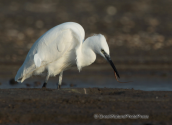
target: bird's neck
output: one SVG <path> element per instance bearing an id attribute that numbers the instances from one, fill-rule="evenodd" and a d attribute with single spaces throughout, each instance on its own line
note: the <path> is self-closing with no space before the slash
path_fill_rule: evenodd
<path id="1" fill-rule="evenodd" d="M 92 44 L 89 42 L 92 42 L 87 40 L 83 42 L 81 52 L 81 66 L 84 67 L 92 64 L 96 59 L 96 54 L 94 50 L 92 48 Z"/>

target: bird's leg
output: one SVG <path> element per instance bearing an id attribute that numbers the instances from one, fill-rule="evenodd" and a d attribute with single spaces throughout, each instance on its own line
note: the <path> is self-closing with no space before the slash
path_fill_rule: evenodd
<path id="1" fill-rule="evenodd" d="M 44 83 L 42 87 L 42 88 L 46 88 L 47 83 L 49 78 L 49 75 L 47 75 Z"/>
<path id="2" fill-rule="evenodd" d="M 59 76 L 59 77 L 58 89 L 62 88 L 61 87 L 62 81 L 63 71 L 62 71 Z"/>

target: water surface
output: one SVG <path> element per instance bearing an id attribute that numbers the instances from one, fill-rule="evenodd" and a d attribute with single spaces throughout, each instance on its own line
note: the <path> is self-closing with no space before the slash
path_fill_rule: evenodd
<path id="1" fill-rule="evenodd" d="M 119 88 L 132 89 L 132 88 L 136 90 L 155 91 L 172 91 L 172 79 L 168 76 L 164 77 L 154 76 L 130 76 L 124 76 L 119 80 L 124 82 L 128 81 L 132 81 L 128 83 L 118 83 L 115 79 L 114 75 L 108 73 L 106 74 L 99 73 L 93 74 L 95 73 L 89 74 L 79 73 L 73 74 L 68 74 L 67 72 L 66 76 L 64 73 L 62 88 L 69 88 L 73 87 L 80 88 L 94 88 L 92 87 L 102 88 L 106 87 L 107 88 Z M 9 79 L 11 78 L 0 78 L 1 86 L 0 84 L 0 89 L 19 88 L 41 88 L 45 78 L 43 77 L 32 77 L 22 82 L 24 83 L 20 83 L 12 85 L 9 84 Z M 57 89 L 58 77 L 51 77 L 48 82 L 47 87 L 48 88 Z M 35 84 L 36 81 L 40 82 L 42 84 Z"/>

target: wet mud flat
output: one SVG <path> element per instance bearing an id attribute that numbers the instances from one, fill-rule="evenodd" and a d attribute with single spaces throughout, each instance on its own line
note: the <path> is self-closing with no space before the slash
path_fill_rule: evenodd
<path id="1" fill-rule="evenodd" d="M 67 89 L 67 88 L 59 90 L 55 89 L 23 89 L 0 89 L 0 123 L 3 124 L 50 124 L 48 123 L 55 124 L 91 124 L 111 124 L 115 123 L 124 124 L 152 125 L 157 124 L 172 124 L 172 91 L 144 91 L 129 89 L 120 89 L 98 88 L 73 88 Z M 95 114 L 110 115 L 110 114 L 117 115 L 148 115 L 148 118 L 113 118 L 102 118 L 95 117 Z"/>

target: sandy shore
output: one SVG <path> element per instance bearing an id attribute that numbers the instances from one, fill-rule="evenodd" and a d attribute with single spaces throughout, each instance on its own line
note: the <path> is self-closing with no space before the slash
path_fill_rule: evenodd
<path id="1" fill-rule="evenodd" d="M 3 124 L 7 123 L 10 124 L 45 124 L 51 123 L 68 124 L 91 124 L 114 124 L 112 123 L 127 124 L 149 125 L 158 124 L 168 124 L 172 123 L 172 92 L 166 91 L 142 91 L 130 89 L 109 89 L 105 88 L 101 89 L 97 88 L 90 88 L 84 89 L 82 88 L 78 89 L 69 89 L 63 89 L 59 90 L 55 89 L 0 89 L 0 123 Z M 101 119 L 99 114 L 105 115 L 114 114 L 113 118 L 106 119 L 101 116 Z M 126 115 L 126 114 L 131 115 L 140 115 L 137 119 L 126 118 Z M 148 118 L 140 118 L 144 115 L 148 116 Z M 99 115 L 95 119 L 94 117 L 95 113 Z M 119 117 L 125 116 L 125 118 L 119 118 Z M 118 118 L 116 118 L 114 117 L 118 115 Z"/>

